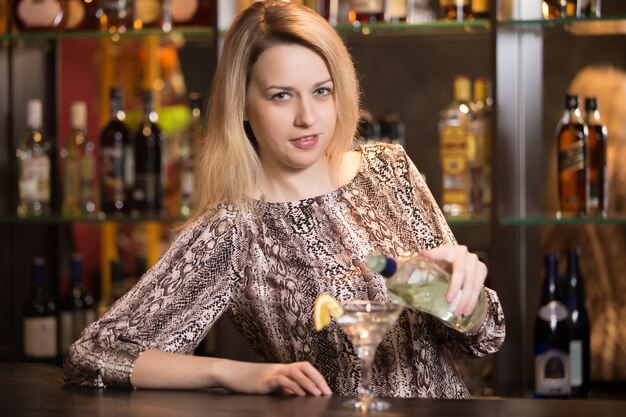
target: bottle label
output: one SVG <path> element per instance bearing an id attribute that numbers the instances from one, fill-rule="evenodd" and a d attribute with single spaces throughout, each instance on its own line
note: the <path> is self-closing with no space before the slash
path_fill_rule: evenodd
<path id="1" fill-rule="evenodd" d="M 567 396 L 570 392 L 570 361 L 567 353 L 556 349 L 551 349 L 535 357 L 535 388 L 537 393 L 541 395 L 554 396 Z"/>
<path id="2" fill-rule="evenodd" d="M 568 311 L 566 307 L 562 303 L 558 301 L 552 301 L 540 307 L 538 313 L 539 318 L 543 320 L 548 322 L 557 321 L 561 321 L 567 319 L 568 315 Z"/>
<path id="3" fill-rule="evenodd" d="M 36 155 L 31 158 L 25 159 L 21 161 L 21 176 L 19 182 L 19 188 L 20 198 L 22 202 L 35 202 L 48 203 L 50 200 L 50 160 L 48 156 L 40 156 Z"/>
<path id="4" fill-rule="evenodd" d="M 57 19 L 60 19 L 63 13 L 61 2 L 56 0 L 52 1 L 41 1 L 25 0 L 20 2 L 16 9 L 17 15 L 26 27 L 51 27 L 55 25 Z"/>
<path id="5" fill-rule="evenodd" d="M 172 0 L 171 7 L 171 12 L 172 20 L 177 23 L 183 23 L 191 21 L 198 9 L 199 5 L 199 0 Z"/>
<path id="6" fill-rule="evenodd" d="M 470 184 L 468 164 L 468 160 L 472 159 L 476 153 L 476 143 L 475 136 L 469 133 L 461 127 L 457 126 L 447 126 L 442 130 L 440 144 L 440 149 L 443 179 L 443 190 L 442 201 L 444 206 L 449 205 L 454 205 L 465 207 L 462 211 L 467 211 L 469 206 Z"/>
<path id="7" fill-rule="evenodd" d="M 572 143 L 568 146 L 560 151 L 559 152 L 559 170 L 562 172 L 567 172 L 583 170 L 585 166 L 584 142 L 581 139 Z"/>
<path id="8" fill-rule="evenodd" d="M 350 0 L 350 5 L 353 10 L 357 13 L 380 13 L 384 11 L 384 4 L 383 0 Z"/>
<path id="9" fill-rule="evenodd" d="M 407 0 L 388 0 L 388 12 L 391 17 L 402 18 L 407 18 Z"/>
<path id="10" fill-rule="evenodd" d="M 489 6 L 489 1 L 487 0 L 472 0 L 471 4 L 472 6 L 472 11 L 475 13 L 484 13 L 488 12 Z"/>
<path id="11" fill-rule="evenodd" d="M 572 340 L 570 343 L 570 350 L 571 372 L 571 387 L 577 387 L 582 385 L 583 379 L 582 370 L 583 366 L 582 362 L 583 358 L 582 351 L 582 340 Z"/>
<path id="12" fill-rule="evenodd" d="M 85 6 L 82 0 L 70 0 L 66 2 L 67 6 L 67 13 L 66 28 L 71 29 L 75 29 L 79 27 L 85 17 Z"/>
<path id="13" fill-rule="evenodd" d="M 29 317 L 24 319 L 24 354 L 29 357 L 38 358 L 54 358 L 57 354 L 57 321 L 53 315 L 48 317 Z"/>
<path id="14" fill-rule="evenodd" d="M 132 145 L 125 146 L 123 151 L 124 155 L 124 169 L 123 173 L 124 183 L 125 188 L 133 188 L 135 181 L 135 156 L 134 149 Z"/>
<path id="15" fill-rule="evenodd" d="M 102 196 L 105 201 L 119 201 L 124 199 L 124 166 L 123 151 L 121 147 L 101 147 L 102 167 Z"/>

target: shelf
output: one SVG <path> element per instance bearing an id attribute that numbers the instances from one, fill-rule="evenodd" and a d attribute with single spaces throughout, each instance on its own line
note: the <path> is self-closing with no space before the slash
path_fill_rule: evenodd
<path id="1" fill-rule="evenodd" d="M 183 223 L 188 219 L 182 217 L 145 216 L 138 216 L 102 217 L 95 216 L 85 217 L 67 217 L 55 215 L 35 216 L 28 217 L 10 216 L 0 216 L 0 225 L 49 225 L 72 224 L 102 224 L 106 223 L 129 224 L 134 224 L 151 222 L 155 222 L 169 225 Z"/>
<path id="2" fill-rule="evenodd" d="M 140 37 L 150 35 L 166 36 L 175 35 L 181 35 L 188 38 L 212 38 L 214 34 L 214 29 L 207 27 L 189 27 L 187 28 L 176 28 L 169 31 L 165 31 L 158 29 L 129 30 L 123 33 L 111 33 L 103 31 L 71 31 L 65 32 L 61 31 L 55 32 L 31 32 L 11 34 L 4 34 L 0 35 L 0 42 L 5 41 L 19 42 L 20 41 L 44 41 L 73 38 L 99 38 L 112 37 L 115 41 L 125 37 Z"/>
<path id="3" fill-rule="evenodd" d="M 489 20 L 483 19 L 458 22 L 454 21 L 445 21 L 439 20 L 430 22 L 414 24 L 406 23 L 385 23 L 363 24 L 340 24 L 335 26 L 336 30 L 343 35 L 366 36 L 392 36 L 437 35 L 455 35 L 478 34 L 485 34 L 489 32 L 490 28 L 490 24 Z"/>
<path id="4" fill-rule="evenodd" d="M 517 20 L 506 20 L 498 21 L 497 25 L 500 27 L 540 28 L 555 28 L 560 27 L 570 32 L 575 35 L 585 36 L 592 35 L 614 35 L 626 33 L 626 16 L 617 16 L 578 18 L 539 19 Z"/>
<path id="5" fill-rule="evenodd" d="M 489 224 L 489 218 L 486 216 L 481 216 L 477 217 L 455 218 L 450 217 L 446 217 L 447 223 L 451 226 L 485 226 Z"/>
<path id="6" fill-rule="evenodd" d="M 499 223 L 504 226 L 531 226 L 554 225 L 562 225 L 607 224 L 626 224 L 626 215 L 619 215 L 617 214 L 604 217 L 600 216 L 561 217 L 555 212 L 550 213 L 540 213 L 533 215 L 522 217 L 504 217 L 500 218 Z"/>

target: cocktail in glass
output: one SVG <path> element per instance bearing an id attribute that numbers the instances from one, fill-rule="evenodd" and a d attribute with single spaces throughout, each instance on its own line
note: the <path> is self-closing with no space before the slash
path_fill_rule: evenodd
<path id="1" fill-rule="evenodd" d="M 347 402 L 346 406 L 360 411 L 383 410 L 389 408 L 389 403 L 373 397 L 370 390 L 370 385 L 374 355 L 377 348 L 386 333 L 396 321 L 403 307 L 394 303 L 383 301 L 375 301 L 356 300 L 352 301 L 342 301 L 343 314 L 335 319 L 353 344 L 360 362 L 362 376 L 358 390 L 358 398 Z"/>

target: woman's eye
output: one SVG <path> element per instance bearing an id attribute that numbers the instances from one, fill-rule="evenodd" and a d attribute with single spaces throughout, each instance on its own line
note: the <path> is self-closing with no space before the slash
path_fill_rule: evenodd
<path id="1" fill-rule="evenodd" d="M 332 89 L 328 87 L 320 87 L 322 88 L 318 88 L 315 92 L 316 95 L 323 96 L 331 95 L 332 93 Z"/>
<path id="2" fill-rule="evenodd" d="M 274 94 L 272 97 L 273 100 L 276 100 L 281 101 L 286 100 L 289 98 L 289 94 L 285 92 L 281 92 Z"/>

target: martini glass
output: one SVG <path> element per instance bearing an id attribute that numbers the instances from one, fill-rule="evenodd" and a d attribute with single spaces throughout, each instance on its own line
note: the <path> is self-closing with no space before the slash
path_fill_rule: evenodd
<path id="1" fill-rule="evenodd" d="M 370 389 L 370 385 L 374 355 L 377 348 L 386 333 L 396 321 L 403 307 L 397 304 L 385 301 L 376 301 L 354 300 L 352 301 L 342 301 L 343 313 L 340 317 L 336 318 L 337 322 L 353 344 L 360 362 L 361 370 L 361 379 L 357 398 L 347 402 L 344 406 L 364 412 L 372 410 L 376 411 L 388 409 L 389 403 L 373 397 Z"/>

